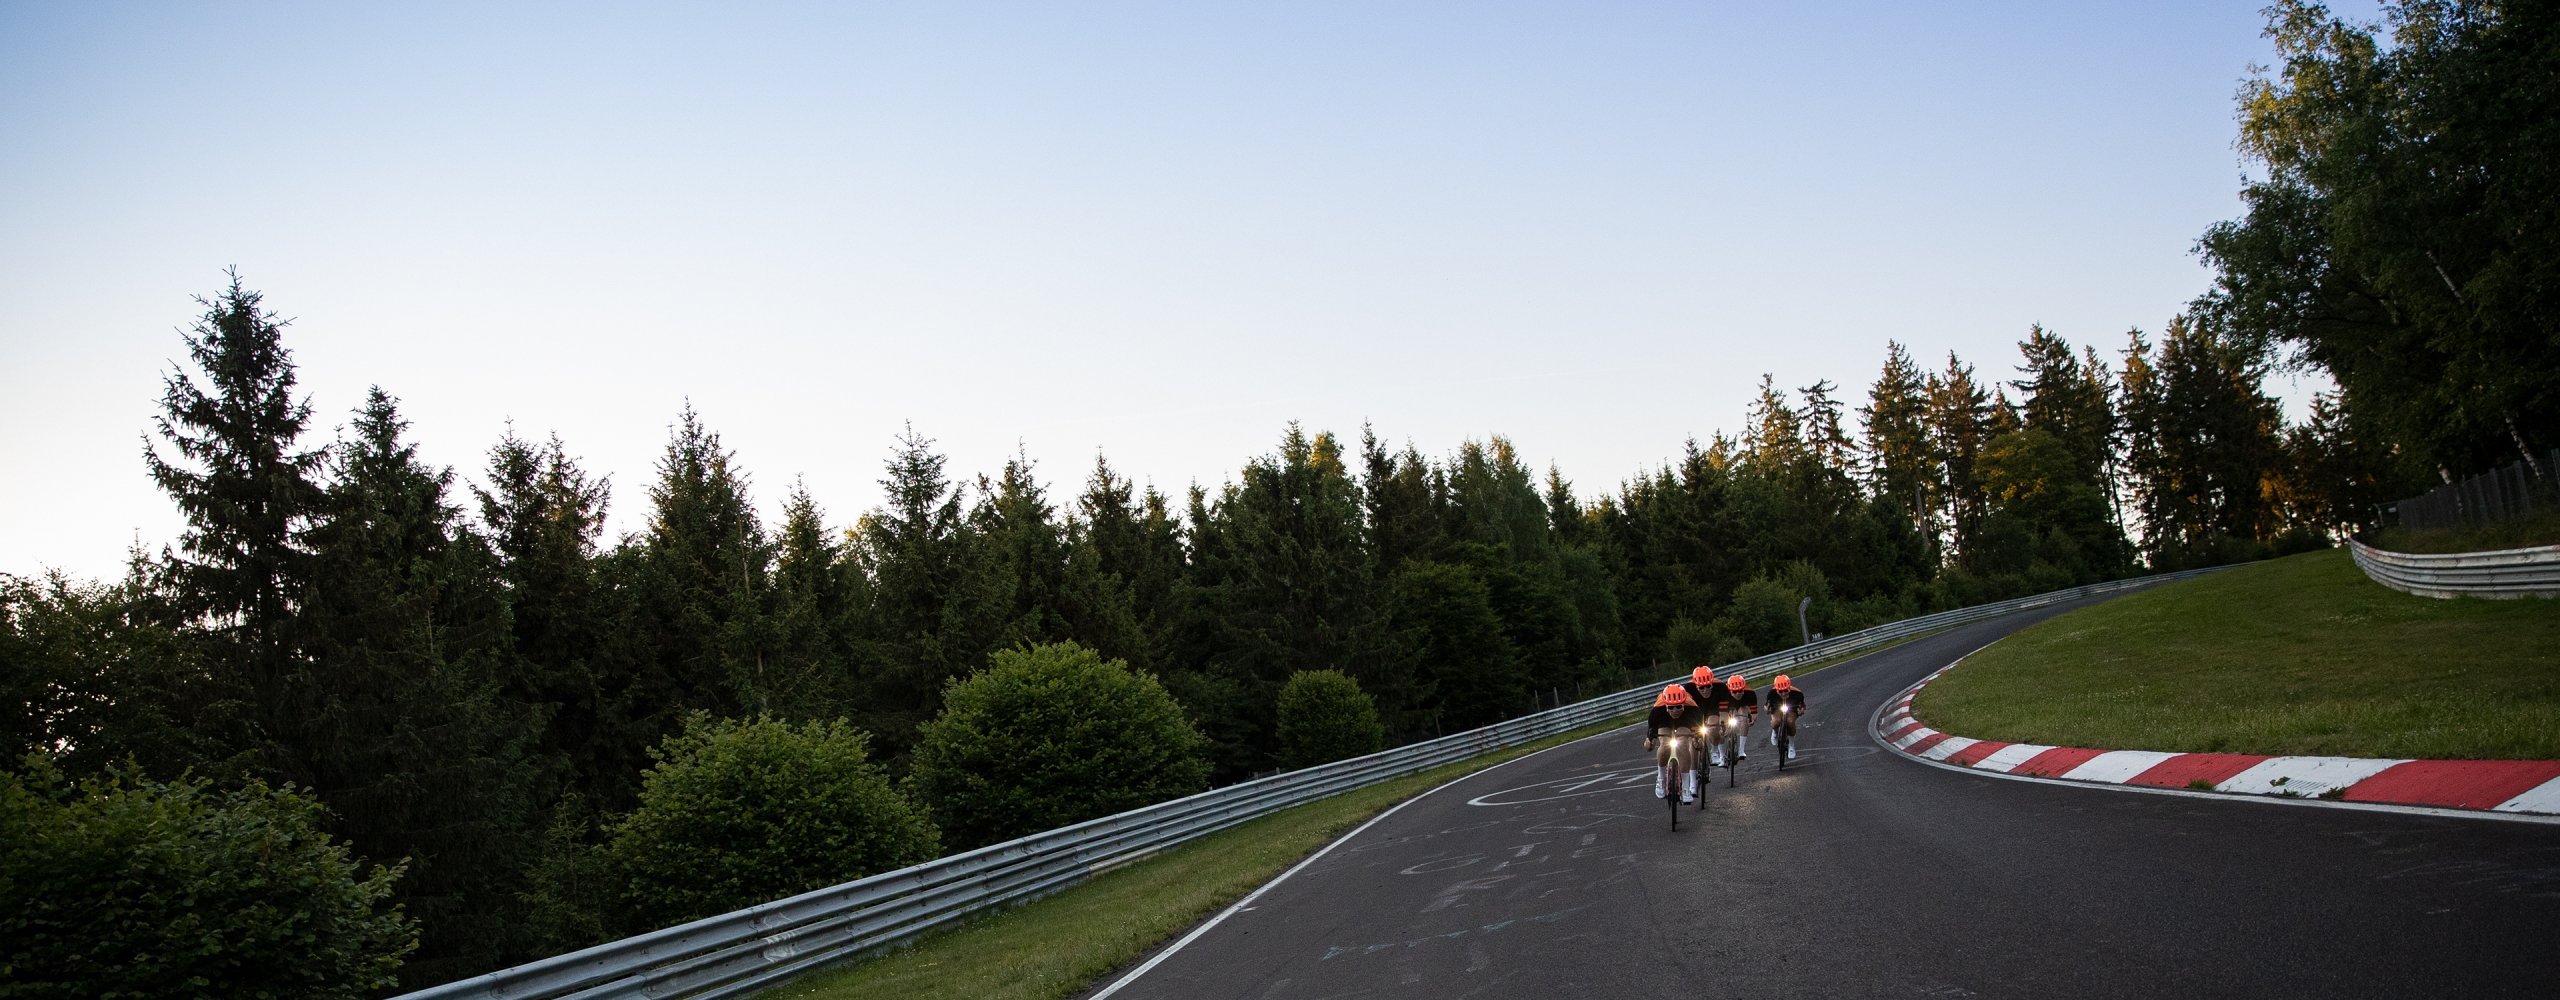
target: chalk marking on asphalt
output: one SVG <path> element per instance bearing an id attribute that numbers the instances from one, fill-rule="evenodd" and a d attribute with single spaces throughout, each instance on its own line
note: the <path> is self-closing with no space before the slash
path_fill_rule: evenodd
<path id="1" fill-rule="evenodd" d="M 1586 741 L 1611 736 L 1628 729 L 1640 728 L 1641 722 L 1629 724 L 1513 758 L 1461 776 L 1407 799 L 1354 828 L 1270 881 L 1151 957 L 1137 968 L 1086 999 L 1105 1000 L 1236 913 L 1240 912 L 1260 896 L 1373 826 L 1405 808 L 1451 786 L 1487 772 Z"/>
<path id="2" fill-rule="evenodd" d="M 2045 784 L 2086 790 L 2186 797 L 2229 803 L 2306 807 L 2560 826 L 2560 817 L 2520 813 L 2305 798 L 2200 791 L 2131 784 L 2110 784 L 2006 773 L 1930 760 L 1914 755 L 1898 752 L 1893 755 L 1928 767 L 1986 778 Z M 1867 735 L 1880 746 L 1890 746 L 1880 730 L 1886 711 L 1896 703 L 1890 698 L 1871 714 Z M 1962 661 L 1970 652 L 1904 690 L 1908 695 Z"/>

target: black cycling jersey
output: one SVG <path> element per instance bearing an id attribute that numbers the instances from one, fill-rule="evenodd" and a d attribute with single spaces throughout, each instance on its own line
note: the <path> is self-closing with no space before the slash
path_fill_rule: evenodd
<path id="1" fill-rule="evenodd" d="M 1668 705 L 1658 705 L 1653 707 L 1649 716 L 1646 736 L 1651 737 L 1659 730 L 1668 728 L 1695 729 L 1705 717 L 1695 706 Z"/>

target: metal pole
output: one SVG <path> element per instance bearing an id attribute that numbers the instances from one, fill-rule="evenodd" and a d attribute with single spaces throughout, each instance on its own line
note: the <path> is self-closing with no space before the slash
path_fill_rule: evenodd
<path id="1" fill-rule="evenodd" d="M 1801 599 L 1799 606 L 1799 617 L 1800 631 L 1803 636 L 1803 643 L 1809 644 L 1811 640 L 1806 615 L 1812 599 L 1808 596 Z"/>

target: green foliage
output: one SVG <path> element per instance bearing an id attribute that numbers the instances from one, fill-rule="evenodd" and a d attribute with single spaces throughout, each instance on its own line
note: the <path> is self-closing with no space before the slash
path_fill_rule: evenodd
<path id="1" fill-rule="evenodd" d="M 1400 729 L 1451 732 L 1486 724 L 1525 708 L 1529 699 L 1528 672 L 1494 608 L 1493 593 L 1481 573 L 1466 565 L 1420 560 L 1407 563 L 1389 590 L 1389 622 L 1404 651 L 1402 675 L 1411 679 L 1402 691 Z"/>
<path id="2" fill-rule="evenodd" d="M 1709 622 L 1687 617 L 1675 619 L 1661 642 L 1657 658 L 1675 668 L 1692 668 L 1696 666 L 1716 664 L 1714 659 L 1719 644 L 1725 637 Z"/>
<path id="3" fill-rule="evenodd" d="M 1298 671 L 1283 687 L 1275 709 L 1279 765 L 1285 769 L 1295 769 L 1376 752 L 1383 747 L 1384 730 L 1372 699 L 1352 678 L 1338 671 Z"/>
<path id="4" fill-rule="evenodd" d="M 1755 650 L 1774 651 L 1799 645 L 1801 641 L 1797 612 L 1798 602 L 1805 596 L 1785 582 L 1761 576 L 1739 586 L 1718 622 L 1720 632 L 1733 637 Z"/>
<path id="5" fill-rule="evenodd" d="M 401 959 L 417 945 L 418 928 L 389 901 L 401 869 L 376 866 L 368 873 L 321 830 L 322 808 L 305 794 L 255 783 L 224 793 L 201 779 L 160 784 L 124 767 L 97 778 L 72 783 L 42 756 L 29 756 L 21 774 L 0 774 L 0 894 L 11 902 L 0 914 L 0 939 L 9 942 L 0 974 L 0 998 L 368 997 L 395 987 Z"/>
<path id="6" fill-rule="evenodd" d="M 523 832 L 538 814 L 529 792 L 549 777 L 530 752 L 539 734 L 539 716 L 528 706 L 503 698 L 499 683 L 510 637 L 492 553 L 446 500 L 452 473 L 421 464 L 391 397 L 376 387 L 350 427 L 354 438 L 335 447 L 321 515 L 307 536 L 309 582 L 295 617 L 304 672 L 286 685 L 259 693 L 270 715 L 265 754 L 270 772 L 311 789 L 332 812 L 328 827 L 371 858 L 416 858 L 397 895 L 406 910 L 435 930 L 411 962 L 412 974 L 432 982 L 461 977 L 519 957 L 510 946 L 513 892 L 525 857 Z"/>
<path id="7" fill-rule="evenodd" d="M 614 879 L 626 931 L 637 932 L 739 909 L 929 860 L 938 854 L 939 836 L 922 811 L 905 800 L 868 756 L 868 738 L 840 719 L 794 726 L 764 716 L 753 720 L 719 719 L 698 712 L 686 718 L 683 730 L 651 750 L 658 763 L 645 774 L 638 808 L 611 828 L 604 861 Z"/>
<path id="8" fill-rule="evenodd" d="M 1158 680 L 1071 642 L 998 651 L 984 670 L 951 684 L 944 692 L 942 712 L 921 728 L 908 779 L 954 849 L 969 849 L 1204 790 L 1208 773 L 1202 738 Z M 1246 720 L 1218 719 L 1212 724 L 1235 724 Z"/>
<path id="9" fill-rule="evenodd" d="M 2266 11 L 2280 62 L 2240 92 L 2240 147 L 2264 172 L 2243 186 L 2246 215 L 2211 227 L 2198 244 L 2218 283 L 2197 309 L 2250 341 L 2279 343 L 2337 379 L 2345 406 L 2419 469 L 2457 473 L 2502 463 L 2560 439 L 2560 342 L 2549 333 L 2560 303 L 2560 106 L 2560 92 L 2548 84 L 2560 52 L 2560 20 L 2548 5 L 2471 0 L 2393 0 L 2383 6 L 2391 34 L 2345 22 L 2310 0 L 2284 0 Z"/>

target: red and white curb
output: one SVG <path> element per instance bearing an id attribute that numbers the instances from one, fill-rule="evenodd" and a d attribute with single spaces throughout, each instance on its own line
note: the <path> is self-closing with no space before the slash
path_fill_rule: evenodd
<path id="1" fill-rule="evenodd" d="M 1959 663 L 1960 659 L 1898 694 L 1877 717 L 1875 736 L 1895 751 L 1921 761 L 2005 775 L 2155 788 L 2542 816 L 2560 815 L 2560 761 L 2415 760 L 2088 749 L 1981 740 L 1941 733 L 1914 719 L 1910 706 L 1922 688 Z"/>

